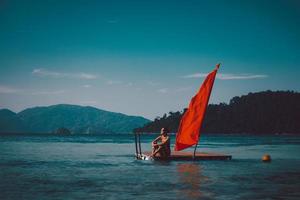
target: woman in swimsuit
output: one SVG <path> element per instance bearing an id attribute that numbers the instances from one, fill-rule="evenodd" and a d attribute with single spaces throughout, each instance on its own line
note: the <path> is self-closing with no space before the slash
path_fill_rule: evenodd
<path id="1" fill-rule="evenodd" d="M 168 129 L 162 127 L 160 136 L 157 137 L 152 143 L 152 157 L 159 157 L 163 159 L 167 159 L 170 155 L 171 152 L 170 147 L 170 138 L 168 135 Z M 159 142 L 161 143 L 158 143 Z"/>

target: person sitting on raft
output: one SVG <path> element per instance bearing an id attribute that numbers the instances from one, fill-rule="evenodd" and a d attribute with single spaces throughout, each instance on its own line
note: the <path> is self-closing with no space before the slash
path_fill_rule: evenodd
<path id="1" fill-rule="evenodd" d="M 152 152 L 151 156 L 154 157 L 158 157 L 164 159 L 165 159 L 169 157 L 171 152 L 170 147 L 170 138 L 168 135 L 169 132 L 167 128 L 163 128 L 161 129 L 161 133 L 154 141 L 153 139 L 152 146 Z M 159 142 L 161 143 L 158 143 Z"/>

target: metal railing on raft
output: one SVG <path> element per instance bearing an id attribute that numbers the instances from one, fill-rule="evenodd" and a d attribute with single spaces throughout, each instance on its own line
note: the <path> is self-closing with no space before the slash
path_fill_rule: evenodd
<path id="1" fill-rule="evenodd" d="M 135 144 L 136 154 L 136 158 L 141 158 L 142 154 L 141 146 L 140 133 L 134 133 L 135 137 Z"/>

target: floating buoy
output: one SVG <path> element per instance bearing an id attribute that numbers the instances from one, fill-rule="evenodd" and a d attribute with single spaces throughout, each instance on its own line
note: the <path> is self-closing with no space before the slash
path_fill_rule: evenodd
<path id="1" fill-rule="evenodd" d="M 265 155 L 263 155 L 262 160 L 264 162 L 271 162 L 271 156 L 267 154 Z"/>

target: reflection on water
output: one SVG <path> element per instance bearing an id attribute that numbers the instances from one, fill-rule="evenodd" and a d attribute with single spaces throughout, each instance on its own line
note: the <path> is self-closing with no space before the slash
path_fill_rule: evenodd
<path id="1" fill-rule="evenodd" d="M 208 177 L 203 176 L 202 171 L 203 170 L 199 164 L 193 163 L 178 163 L 177 166 L 177 170 L 179 178 L 179 184 L 181 184 L 180 194 L 184 195 L 185 196 L 180 198 L 193 199 L 198 199 L 204 195 L 201 192 L 201 183 L 207 181 Z"/>

